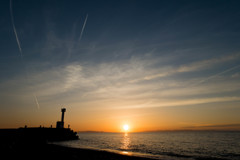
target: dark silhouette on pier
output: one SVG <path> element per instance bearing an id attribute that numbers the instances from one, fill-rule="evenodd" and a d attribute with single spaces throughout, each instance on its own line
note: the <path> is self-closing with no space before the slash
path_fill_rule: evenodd
<path id="1" fill-rule="evenodd" d="M 44 143 L 58 141 L 73 140 L 78 139 L 77 133 L 72 130 L 69 128 L 64 128 L 64 114 L 66 110 L 67 109 L 63 108 L 61 109 L 62 113 L 61 121 L 57 122 L 56 128 L 50 127 L 49 128 L 40 126 L 41 127 L 28 127 L 25 125 L 24 127 L 16 129 L 0 129 L 0 133 L 1 147 L 4 147 L 5 144 L 10 145 L 8 146 L 14 147 L 11 145 L 18 145 L 36 143 Z"/>
<path id="2" fill-rule="evenodd" d="M 40 127 L 28 127 L 25 125 L 24 127 L 15 129 L 0 129 L 0 151 L 5 154 L 3 154 L 6 159 L 19 159 L 19 157 L 23 158 L 24 159 L 32 159 L 39 158 L 44 159 L 47 155 L 48 157 L 49 149 L 49 142 L 63 141 L 70 140 L 74 140 L 78 139 L 77 133 L 72 130 L 69 128 L 64 128 L 64 114 L 66 111 L 65 107 L 61 109 L 62 113 L 61 121 L 57 122 L 56 128 L 50 127 L 42 127 L 40 124 Z M 42 154 L 39 155 L 39 153 L 42 153 Z M 33 155 L 35 156 L 30 156 Z"/>
<path id="3" fill-rule="evenodd" d="M 64 114 L 66 111 L 66 109 L 64 108 L 62 108 L 61 111 L 62 112 L 61 121 L 57 121 L 56 128 L 64 128 Z"/>

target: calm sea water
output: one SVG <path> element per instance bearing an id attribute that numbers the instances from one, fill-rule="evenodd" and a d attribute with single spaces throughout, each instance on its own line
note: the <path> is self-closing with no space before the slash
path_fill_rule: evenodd
<path id="1" fill-rule="evenodd" d="M 205 131 L 199 132 L 193 131 L 195 132 L 168 132 L 146 133 L 90 133 L 79 133 L 79 140 L 58 143 L 61 145 L 68 146 L 76 148 L 87 148 L 99 150 L 106 150 L 112 152 L 116 152 L 121 154 L 125 154 L 138 156 L 159 159 L 168 159 L 166 160 L 174 159 L 172 160 L 179 159 L 187 160 L 194 159 L 219 159 L 236 160 L 240 160 L 240 132 L 209 132 Z"/>

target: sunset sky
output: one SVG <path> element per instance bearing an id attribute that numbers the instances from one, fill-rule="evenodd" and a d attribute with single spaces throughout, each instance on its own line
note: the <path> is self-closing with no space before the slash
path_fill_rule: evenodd
<path id="1" fill-rule="evenodd" d="M 0 128 L 13 128 L 27 126 L 55 126 L 61 115 L 60 111 L 62 107 L 66 107 L 65 125 L 70 124 L 71 128 L 77 131 L 97 131 L 118 132 L 123 131 L 123 125 L 128 124 L 130 132 L 163 130 L 225 129 L 229 130 L 240 130 L 240 1 L 236 0 L 175 0 L 120 0 L 116 1 L 110 0 L 99 1 L 61 0 L 2 0 L 0 4 L 0 122 Z"/>

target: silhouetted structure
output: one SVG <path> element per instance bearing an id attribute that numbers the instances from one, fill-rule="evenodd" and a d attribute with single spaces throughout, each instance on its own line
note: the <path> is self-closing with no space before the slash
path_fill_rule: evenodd
<path id="1" fill-rule="evenodd" d="M 65 107 L 61 109 L 62 114 L 61 121 L 57 121 L 57 125 L 56 128 L 49 127 L 42 127 L 40 124 L 40 127 L 27 127 L 26 124 L 23 128 L 13 129 L 0 129 L 0 140 L 1 142 L 6 141 L 6 144 L 11 141 L 13 143 L 23 144 L 24 143 L 44 143 L 50 141 L 56 141 L 73 140 L 78 139 L 77 133 L 72 130 L 69 128 L 64 128 L 64 114 L 66 111 Z"/>
<path id="2" fill-rule="evenodd" d="M 66 111 L 66 109 L 64 108 L 61 109 L 62 114 L 61 121 L 57 121 L 56 128 L 64 128 L 64 114 Z"/>

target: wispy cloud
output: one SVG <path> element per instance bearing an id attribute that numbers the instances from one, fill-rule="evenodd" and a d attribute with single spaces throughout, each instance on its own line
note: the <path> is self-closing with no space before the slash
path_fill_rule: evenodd
<path id="1" fill-rule="evenodd" d="M 228 55 L 220 57 L 210 59 L 196 62 L 193 62 L 193 63 L 180 66 L 177 70 L 177 72 L 188 72 L 197 71 L 201 70 L 208 69 L 211 67 L 213 67 L 217 65 L 220 65 L 226 62 L 231 62 L 229 61 L 235 60 L 240 58 L 240 54 L 235 54 L 231 55 Z"/>
<path id="2" fill-rule="evenodd" d="M 229 69 L 225 70 L 222 72 L 215 74 L 200 81 L 195 84 L 196 85 L 198 85 L 207 81 L 216 77 L 224 74 L 234 70 L 240 67 L 240 65 L 236 65 L 238 66 L 235 66 Z"/>
<path id="3" fill-rule="evenodd" d="M 206 98 L 200 99 L 202 98 L 197 99 L 193 99 L 175 100 L 173 101 L 169 100 L 165 100 L 151 101 L 150 103 L 144 104 L 138 104 L 134 105 L 124 106 L 115 107 L 114 109 L 118 109 L 141 108 L 148 108 L 165 107 L 171 107 L 186 106 L 195 105 L 211 103 L 229 102 L 234 101 L 240 101 L 240 97 L 216 97 L 212 98 Z"/>
<path id="4" fill-rule="evenodd" d="M 135 58 L 128 60 L 123 60 L 113 62 L 93 64 L 94 63 L 85 63 L 75 62 L 45 70 L 33 72 L 29 75 L 29 83 L 25 82 L 24 77 L 19 76 L 0 85 L 1 89 L 8 90 L 14 89 L 15 94 L 26 93 L 24 94 L 36 93 L 43 104 L 51 101 L 57 97 L 58 100 L 65 103 L 89 103 L 100 104 L 96 106 L 112 106 L 109 108 L 116 108 L 120 109 L 129 108 L 148 108 L 161 107 L 184 106 L 211 103 L 216 103 L 236 101 L 240 100 L 238 96 L 231 94 L 240 89 L 239 83 L 234 79 L 229 80 L 226 76 L 226 78 L 213 83 L 202 84 L 197 86 L 189 86 L 189 84 L 197 83 L 199 79 L 173 79 L 169 78 L 152 81 L 145 80 L 143 83 L 129 82 L 139 77 L 143 77 L 150 72 L 154 72 L 156 69 L 149 67 L 151 63 L 150 59 L 145 60 L 137 58 Z M 25 84 L 17 86 L 16 80 L 20 84 Z M 36 103 L 39 107 L 38 99 Z"/>
<path id="5" fill-rule="evenodd" d="M 132 80 L 129 82 L 133 83 L 148 80 L 152 80 L 158 78 L 165 77 L 180 73 L 184 73 L 198 71 L 204 70 L 221 65 L 227 62 L 231 62 L 232 61 L 240 58 L 240 54 L 235 54 L 233 55 L 229 55 L 218 58 L 215 58 L 207 60 L 199 61 L 188 64 L 181 65 L 180 67 L 172 67 L 174 66 L 164 68 L 164 66 L 162 70 L 161 68 L 159 72 L 157 68 L 154 72 L 158 72 L 158 73 L 150 74 L 137 79 Z M 235 69 L 239 67 L 240 66 L 236 66 L 217 74 L 210 77 L 204 80 L 205 81 L 208 79 L 210 79 Z M 201 83 L 203 82 L 198 82 Z"/>

